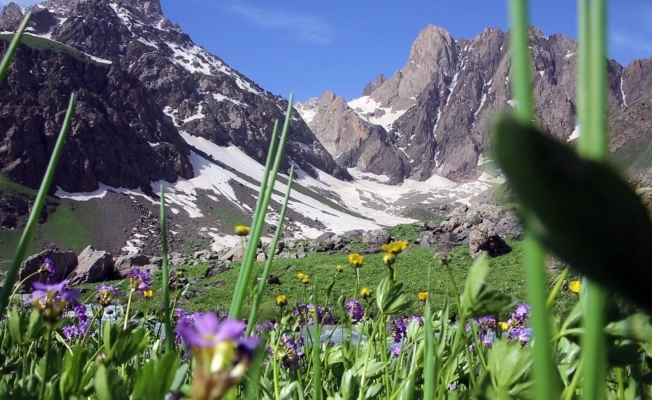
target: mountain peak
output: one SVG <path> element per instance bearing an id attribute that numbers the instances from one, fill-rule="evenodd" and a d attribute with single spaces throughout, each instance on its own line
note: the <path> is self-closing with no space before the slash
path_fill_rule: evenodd
<path id="1" fill-rule="evenodd" d="M 363 91 L 362 96 L 368 96 L 372 94 L 375 90 L 383 84 L 386 80 L 385 76 L 381 73 L 372 81 L 368 83 L 365 87 Z"/>

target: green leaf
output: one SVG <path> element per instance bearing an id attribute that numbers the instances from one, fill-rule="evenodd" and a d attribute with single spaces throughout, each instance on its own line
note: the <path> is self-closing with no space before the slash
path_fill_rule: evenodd
<path id="1" fill-rule="evenodd" d="M 652 297 L 648 296 L 648 285 L 652 280 L 652 270 L 649 266 L 652 259 L 652 223 L 645 207 L 623 178 L 607 163 L 582 159 L 569 147 L 531 127 L 523 125 L 510 116 L 502 116 L 493 123 L 492 136 L 492 146 L 497 161 L 526 212 L 522 211 L 520 216 L 528 232 L 564 261 L 589 278 L 652 311 Z"/>
<path id="2" fill-rule="evenodd" d="M 623 320 L 609 323 L 604 329 L 606 334 L 621 338 L 630 339 L 643 342 L 652 343 L 652 326 L 650 323 L 650 316 L 638 313 L 629 316 Z"/>
<path id="3" fill-rule="evenodd" d="M 484 251 L 474 262 L 469 270 L 468 276 L 465 284 L 465 288 L 461 302 L 462 311 L 466 311 L 470 309 L 474 301 L 480 292 L 485 282 L 486 277 L 489 271 L 489 264 Z"/>
<path id="4" fill-rule="evenodd" d="M 175 379 L 179 365 L 179 361 L 175 352 L 165 354 L 156 361 L 150 361 L 144 364 L 138 371 L 134 388 L 133 399 L 162 399 L 170 390 Z M 151 383 L 156 381 L 156 386 Z"/>
<path id="5" fill-rule="evenodd" d="M 81 389 L 89 382 L 84 382 L 83 376 L 84 368 L 86 364 L 87 356 L 80 344 L 78 344 L 72 348 L 72 353 L 68 352 L 66 354 L 63 361 L 63 367 L 61 373 L 61 378 L 59 382 L 59 390 L 61 398 L 66 399 L 72 396 L 81 394 Z"/>
<path id="6" fill-rule="evenodd" d="M 25 337 L 26 341 L 32 341 L 44 336 L 46 334 L 47 328 L 40 315 L 38 311 L 34 310 L 30 313 L 30 318 L 27 327 L 27 331 Z"/>
<path id="7" fill-rule="evenodd" d="M 376 300 L 379 310 L 386 315 L 395 315 L 407 312 L 412 305 L 412 302 L 406 298 L 402 291 L 403 284 L 392 282 L 389 277 L 387 277 L 381 281 L 376 290 Z"/>
<path id="8" fill-rule="evenodd" d="M 23 331 L 21 327 L 21 316 L 15 307 L 13 307 L 8 311 L 7 319 L 9 334 L 13 342 L 18 344 L 22 343 L 23 337 Z"/>
<path id="9" fill-rule="evenodd" d="M 106 366 L 101 364 L 97 369 L 94 382 L 96 395 L 99 400 L 125 400 L 129 398 L 126 387 L 122 379 L 114 369 L 107 369 Z"/>

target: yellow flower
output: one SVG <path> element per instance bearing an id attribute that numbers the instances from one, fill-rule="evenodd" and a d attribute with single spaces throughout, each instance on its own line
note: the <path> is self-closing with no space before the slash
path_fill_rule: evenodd
<path id="1" fill-rule="evenodd" d="M 298 279 L 303 281 L 304 280 L 310 279 L 309 278 L 309 276 L 303 273 L 297 273 L 297 275 L 296 275 Z"/>
<path id="2" fill-rule="evenodd" d="M 575 293 L 579 293 L 580 291 L 581 284 L 579 280 L 574 280 L 576 281 L 571 281 L 568 285 L 569 290 Z"/>
<path id="3" fill-rule="evenodd" d="M 383 255 L 383 262 L 386 266 L 390 266 L 394 264 L 396 260 L 396 255 L 395 257 L 394 253 L 388 252 Z"/>
<path id="4" fill-rule="evenodd" d="M 381 246 L 382 250 L 390 253 L 397 254 L 398 254 L 405 250 L 408 246 L 408 242 L 406 241 L 395 241 L 388 244 L 385 244 Z"/>
<path id="5" fill-rule="evenodd" d="M 500 330 L 504 331 L 508 331 L 509 329 L 509 325 L 505 322 L 501 322 L 503 321 L 499 322 Z"/>
<path id="6" fill-rule="evenodd" d="M 149 299 L 151 299 L 153 296 L 153 292 L 150 288 L 150 290 L 143 291 L 143 294 L 144 298 Z"/>
<path id="7" fill-rule="evenodd" d="M 349 254 L 348 259 L 349 263 L 352 267 L 357 268 L 362 266 L 364 257 L 356 253 L 351 253 L 353 254 Z"/>
<path id="8" fill-rule="evenodd" d="M 428 298 L 428 292 L 419 292 L 418 295 L 418 299 L 419 301 L 423 301 L 425 302 Z"/>
<path id="9" fill-rule="evenodd" d="M 372 292 L 371 293 L 371 289 L 367 287 L 363 287 L 365 288 L 362 288 L 360 294 L 363 299 L 366 299 L 370 297 Z"/>
<path id="10" fill-rule="evenodd" d="M 280 295 L 276 297 L 276 302 L 278 306 L 283 307 L 287 305 L 288 301 L 287 302 L 287 297 L 284 295 Z"/>
<path id="11" fill-rule="evenodd" d="M 309 278 L 306 278 L 302 280 L 302 283 L 306 284 L 306 285 L 310 283 Z"/>
<path id="12" fill-rule="evenodd" d="M 343 272 L 344 270 L 343 266 L 341 265 L 337 265 L 337 272 Z"/>
<path id="13" fill-rule="evenodd" d="M 243 225 L 237 225 L 235 228 L 235 233 L 239 236 L 245 236 L 249 235 L 250 231 L 250 227 Z"/>

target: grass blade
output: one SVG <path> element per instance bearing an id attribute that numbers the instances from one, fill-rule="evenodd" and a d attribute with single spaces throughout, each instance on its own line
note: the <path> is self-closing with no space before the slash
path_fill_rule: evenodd
<path id="1" fill-rule="evenodd" d="M 525 262 L 529 299 L 532 309 L 532 316 L 534 343 L 534 380 L 536 399 L 548 399 L 559 398 L 559 388 L 555 387 L 556 381 L 552 378 L 554 369 L 550 351 L 550 336 L 546 303 L 546 291 L 545 252 L 541 244 L 528 235 L 524 243 Z M 533 101 L 531 79 L 528 22 L 528 2 L 524 0 L 510 0 L 510 18 L 511 26 L 510 43 L 512 59 L 512 88 L 517 105 L 515 117 L 524 124 L 531 124 L 533 120 Z"/>
<path id="2" fill-rule="evenodd" d="M 259 199 L 260 208 L 257 208 L 255 215 L 255 223 L 251 230 L 250 241 L 239 274 L 229 315 L 233 317 L 238 318 L 242 308 L 247 291 L 247 285 L 250 278 L 255 256 L 255 250 L 259 242 L 263 227 L 266 211 L 269 205 L 273 189 L 284 152 L 289 130 L 289 122 L 291 117 L 293 97 L 291 93 L 289 101 L 283 129 L 279 145 L 271 171 L 267 178 L 263 179 L 268 181 L 264 193 Z M 269 158 L 267 161 L 267 167 L 271 166 Z M 260 282 L 264 286 L 267 282 Z"/>
<path id="3" fill-rule="evenodd" d="M 320 354 L 321 322 L 318 317 L 319 313 L 316 311 L 317 318 L 313 326 L 315 326 L 315 331 L 312 339 L 313 353 L 312 351 L 313 363 L 313 375 L 314 389 L 313 400 L 322 400 L 322 376 Z M 313 302 L 317 308 L 318 306 L 318 294 L 317 285 L 315 282 L 314 287 Z"/>
<path id="4" fill-rule="evenodd" d="M 0 293 L 0 318 L 3 316 L 8 302 L 9 296 L 15 283 L 22 262 L 32 237 L 39 216 L 46 198 L 68 132 L 70 127 L 75 105 L 75 96 L 72 92 L 66 115 L 43 180 L 35 201 L 26 226 L 17 248 L 11 267 L 6 276 L 2 290 Z"/>
<path id="5" fill-rule="evenodd" d="M 24 32 L 28 25 L 32 14 L 30 10 L 25 16 L 19 28 L 14 35 L 14 36 L 7 51 L 0 64 L 0 84 L 4 82 L 10 65 L 21 41 Z"/>
<path id="6" fill-rule="evenodd" d="M 165 336 L 166 334 L 165 344 L 166 352 L 170 352 L 174 346 L 174 337 L 171 324 L 171 318 L 169 284 L 168 250 L 167 235 L 167 227 L 165 206 L 164 189 L 163 184 L 160 187 L 160 204 L 161 226 L 162 250 L 162 276 L 163 292 L 164 318 Z"/>
<path id="7" fill-rule="evenodd" d="M 580 6 L 580 42 L 588 41 L 582 46 L 585 54 L 581 56 L 583 60 L 582 73 L 586 74 L 579 91 L 584 92 L 583 103 L 580 112 L 581 121 L 588 125 L 587 129 L 582 129 L 578 144 L 578 153 L 582 157 L 598 161 L 604 160 L 607 153 L 607 98 L 606 9 L 606 0 L 593 0 L 589 5 L 587 0 L 582 0 Z M 604 332 L 605 312 L 609 295 L 607 290 L 594 281 L 588 280 L 584 287 L 585 293 L 582 297 L 587 310 L 584 321 L 585 333 L 582 338 L 582 364 L 586 367 L 581 398 L 601 400 L 605 398 L 605 385 L 607 376 L 606 347 L 606 340 Z"/>
<path id="8" fill-rule="evenodd" d="M 269 275 L 275 251 L 278 245 L 282 231 L 283 224 L 287 210 L 287 206 L 290 196 L 294 173 L 294 166 L 292 166 L 290 172 L 290 176 L 288 180 L 286 193 L 280 214 L 279 220 L 275 234 L 269 250 L 269 254 L 260 279 L 261 279 L 250 313 L 246 334 L 247 337 L 252 331 L 255 325 L 256 318 L 264 292 L 265 286 L 262 282 L 266 282 Z"/>

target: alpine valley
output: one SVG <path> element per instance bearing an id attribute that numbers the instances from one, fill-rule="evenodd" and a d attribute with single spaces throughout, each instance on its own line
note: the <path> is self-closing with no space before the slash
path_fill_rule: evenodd
<path id="1" fill-rule="evenodd" d="M 89 245 L 118 255 L 139 254 L 154 256 L 161 252 L 157 193 L 162 184 L 166 192 L 171 250 L 182 252 L 211 247 L 216 253 L 235 246 L 241 239 L 233 234 L 234 225 L 251 223 L 274 122 L 285 118 L 287 100 L 264 89 L 197 44 L 165 15 L 158 0 L 50 0 L 32 7 L 32 21 L 0 93 L 0 264 L 11 258 L 50 157 L 72 92 L 78 97 L 73 123 L 57 168 L 51 192 L 30 249 L 32 253 L 52 247 L 79 251 Z M 491 188 L 504 182 L 488 156 L 488 125 L 493 114 L 516 105 L 510 96 L 508 34 L 491 28 L 471 39 L 453 38 L 444 28 L 427 25 L 415 39 L 404 67 L 390 77 L 378 76 L 361 91 L 362 96 L 349 102 L 333 92 L 296 104 L 291 117 L 289 142 L 263 235 L 268 239 L 274 231 L 291 165 L 297 168 L 283 236 L 313 239 L 329 231 L 338 234 L 440 217 L 457 205 L 492 200 Z M 611 145 L 615 160 L 635 174 L 647 173 L 652 166 L 651 133 L 652 58 L 623 66 L 609 61 L 609 107 L 613 116 Z M 580 130 L 575 124 L 576 42 L 561 35 L 546 36 L 533 26 L 530 32 L 537 123 L 562 141 L 572 142 Z M 0 14 L 0 49 L 4 52 L 27 10 L 11 2 Z"/>

